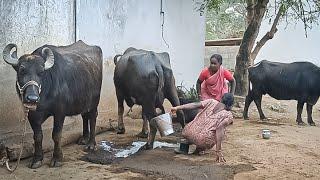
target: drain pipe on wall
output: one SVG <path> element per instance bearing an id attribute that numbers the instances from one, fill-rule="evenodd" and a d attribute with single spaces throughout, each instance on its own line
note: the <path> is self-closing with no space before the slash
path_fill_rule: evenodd
<path id="1" fill-rule="evenodd" d="M 77 42 L 77 8 L 76 10 L 77 6 L 77 0 L 74 0 L 74 42 Z"/>
<path id="2" fill-rule="evenodd" d="M 167 47 L 168 49 L 169 47 L 169 45 L 164 38 L 164 28 L 165 14 L 163 10 L 163 0 L 160 0 L 160 15 L 162 20 L 161 29 L 161 34 L 162 38 L 165 43 Z"/>

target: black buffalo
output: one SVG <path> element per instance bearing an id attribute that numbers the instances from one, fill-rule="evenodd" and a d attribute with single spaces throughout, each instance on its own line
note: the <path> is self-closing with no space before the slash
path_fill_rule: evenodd
<path id="1" fill-rule="evenodd" d="M 245 105 L 243 115 L 244 119 L 248 119 L 248 109 L 251 102 L 254 101 L 259 111 L 260 119 L 265 119 L 265 116 L 262 111 L 261 106 L 261 100 L 263 94 L 268 94 L 272 97 L 279 100 L 297 100 L 297 118 L 296 120 L 299 125 L 304 124 L 301 118 L 301 115 L 303 108 L 305 102 L 307 105 L 308 123 L 313 126 L 316 125 L 312 119 L 312 111 L 313 105 L 315 105 L 319 97 L 320 93 L 320 68 L 313 64 L 309 62 L 296 62 L 287 64 L 283 63 L 271 62 L 264 60 L 254 66 L 249 68 L 249 77 L 250 85 L 248 94 L 245 101 Z"/>
<path id="2" fill-rule="evenodd" d="M 187 104 L 190 103 L 199 102 L 199 100 L 194 98 L 188 98 L 186 94 L 187 93 L 183 91 L 181 86 L 178 86 L 177 88 L 178 96 L 180 104 L 181 105 Z M 197 114 L 200 112 L 201 108 L 196 108 L 194 109 L 183 109 L 183 111 L 185 119 L 185 123 L 189 123 L 189 122 L 193 121 Z M 197 97 L 197 94 L 196 95 Z"/>
<path id="3" fill-rule="evenodd" d="M 81 114 L 83 119 L 83 136 L 78 142 L 87 144 L 87 149 L 94 149 L 96 144 L 95 139 L 95 129 L 97 113 L 97 107 L 99 103 L 102 78 L 102 52 L 99 46 L 90 46 L 80 41 L 68 46 L 59 46 L 45 45 L 37 49 L 30 54 L 26 54 L 17 59 L 16 51 L 11 54 L 9 53 L 13 48 L 18 49 L 15 44 L 8 44 L 3 51 L 3 57 L 6 62 L 12 65 L 17 73 L 17 78 L 16 87 L 21 100 L 25 107 L 30 109 L 28 116 L 29 121 L 34 133 L 34 156 L 30 168 L 37 168 L 41 166 L 43 158 L 42 142 L 43 136 L 41 125 L 49 116 L 54 116 L 54 122 L 52 136 L 54 143 L 54 151 L 50 166 L 53 167 L 61 166 L 63 156 L 61 148 L 61 137 L 63 125 L 66 116 L 71 116 Z M 90 124 L 90 132 L 89 129 L 89 122 Z"/>
<path id="4" fill-rule="evenodd" d="M 169 54 L 165 52 L 163 53 L 155 53 L 151 51 L 141 50 L 133 48 L 128 48 L 123 55 L 119 55 L 115 56 L 114 61 L 116 65 L 114 72 L 114 81 L 118 103 L 118 133 L 124 133 L 125 129 L 123 121 L 123 114 L 124 110 L 123 101 L 125 100 L 128 106 L 131 107 L 135 104 L 142 105 L 142 112 L 144 123 L 141 134 L 146 134 L 148 121 L 149 121 L 156 116 L 156 107 L 161 108 L 163 113 L 164 111 L 163 106 L 164 98 L 167 98 L 173 106 L 179 105 L 179 101 L 175 85 L 175 81 L 171 67 L 170 62 Z M 150 131 L 148 141 L 146 148 L 152 148 L 155 136 L 157 130 L 154 124 L 150 123 Z M 177 113 L 178 120 L 184 127 L 184 116 L 182 110 Z M 117 61 L 118 56 L 122 57 Z"/>

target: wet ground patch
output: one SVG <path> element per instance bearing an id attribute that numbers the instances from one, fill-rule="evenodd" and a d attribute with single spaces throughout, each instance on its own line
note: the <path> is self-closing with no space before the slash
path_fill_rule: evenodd
<path id="1" fill-rule="evenodd" d="M 82 156 L 80 160 L 81 160 L 98 164 L 110 164 L 114 162 L 114 161 L 118 161 L 122 159 L 118 158 L 117 159 L 114 155 L 114 153 L 106 151 L 102 148 L 99 147 L 96 151 L 90 152 L 89 152 L 83 156 Z"/>
<path id="2" fill-rule="evenodd" d="M 135 141 L 131 143 L 133 144 L 126 146 L 119 146 L 108 141 L 102 141 L 98 143 L 97 150 L 89 152 L 82 157 L 81 156 L 81 160 L 90 162 L 98 164 L 110 164 L 114 162 L 118 162 L 124 159 L 125 158 L 132 156 L 141 151 L 144 151 L 144 145 L 147 143 L 143 141 Z M 179 146 L 176 144 L 164 142 L 155 141 L 154 144 L 154 149 L 159 148 L 175 148 Z"/>
<path id="3" fill-rule="evenodd" d="M 161 177 L 165 177 L 165 179 L 228 179 L 232 179 L 235 174 L 242 172 L 251 171 L 256 170 L 251 164 L 247 164 L 229 165 L 218 164 L 214 162 L 214 157 L 212 157 L 212 161 L 207 161 L 205 162 L 201 161 L 187 160 L 190 159 L 197 158 L 197 156 L 191 155 L 175 155 L 172 148 L 166 148 L 164 149 L 155 149 L 148 151 L 143 151 L 123 160 L 123 161 L 116 163 L 116 167 L 124 169 L 129 170 L 136 173 L 141 173 L 147 175 Z M 178 158 L 182 156 L 185 158 Z"/>

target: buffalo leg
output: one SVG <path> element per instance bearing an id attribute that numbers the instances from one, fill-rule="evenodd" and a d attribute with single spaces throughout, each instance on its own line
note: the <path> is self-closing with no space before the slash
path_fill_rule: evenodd
<path id="1" fill-rule="evenodd" d="M 313 105 L 307 103 L 307 109 L 308 123 L 310 126 L 315 126 L 315 124 L 312 118 L 312 111 Z"/>
<path id="2" fill-rule="evenodd" d="M 34 134 L 33 139 L 34 137 L 34 153 L 32 161 L 30 165 L 30 168 L 34 169 L 39 168 L 42 164 L 43 157 L 42 142 L 43 138 L 43 134 L 41 126 L 44 120 L 44 117 L 35 112 L 29 112 L 28 118 L 29 120 L 29 122 L 33 130 Z"/>
<path id="3" fill-rule="evenodd" d="M 84 145 L 88 144 L 89 138 L 89 120 L 86 114 L 84 114 L 86 113 L 82 114 L 83 124 L 83 136 L 79 138 L 78 143 L 80 145 Z"/>
<path id="4" fill-rule="evenodd" d="M 157 126 L 155 120 L 156 119 L 151 119 L 149 124 L 150 130 L 150 132 L 148 138 L 148 142 L 146 148 L 147 149 L 152 149 L 153 147 L 154 142 L 156 133 L 157 133 Z"/>
<path id="5" fill-rule="evenodd" d="M 304 121 L 303 123 L 301 116 L 303 109 L 304 103 L 299 101 L 298 100 L 297 107 L 297 117 L 296 121 L 298 125 L 304 125 Z"/>
<path id="6" fill-rule="evenodd" d="M 137 133 L 137 137 L 143 138 L 147 138 L 148 136 L 148 123 L 149 125 L 147 117 L 143 112 L 142 114 L 143 122 L 143 126 L 141 131 L 138 135 Z"/>
<path id="7" fill-rule="evenodd" d="M 257 107 L 259 114 L 261 120 L 265 120 L 266 118 L 262 110 L 261 106 L 262 94 L 261 94 L 257 96 L 255 96 L 254 101 Z"/>
<path id="8" fill-rule="evenodd" d="M 123 104 L 124 98 L 124 96 L 120 89 L 117 88 L 116 91 L 117 98 L 118 104 L 118 127 L 117 134 L 124 134 L 125 132 L 125 128 L 123 120 L 124 108 Z"/>
<path id="9" fill-rule="evenodd" d="M 171 84 L 172 84 L 170 88 L 168 90 L 167 88 L 166 98 L 168 99 L 172 106 L 176 106 L 180 105 L 180 104 L 176 88 L 174 83 L 174 79 L 173 79 Z M 178 110 L 177 113 L 177 118 L 182 127 L 186 126 L 185 125 L 185 118 L 184 114 L 182 110 Z"/>
<path id="10" fill-rule="evenodd" d="M 96 123 L 96 119 L 98 114 L 97 109 L 98 108 L 95 108 L 89 112 L 88 113 L 87 115 L 90 123 L 90 136 L 89 141 L 86 148 L 89 150 L 94 150 L 96 145 L 95 137 L 96 133 L 95 134 Z"/>
<path id="11" fill-rule="evenodd" d="M 148 141 L 146 145 L 146 149 L 151 149 L 153 148 L 153 144 L 155 139 L 155 137 L 157 130 L 156 125 L 157 124 L 153 123 L 152 118 L 154 118 L 156 116 L 156 112 L 155 107 L 153 101 L 146 101 L 144 102 L 149 102 L 142 105 L 142 110 L 146 117 L 149 121 L 149 127 L 150 131 L 148 137 Z"/>
<path id="12" fill-rule="evenodd" d="M 251 91 L 250 90 L 247 96 L 246 96 L 244 109 L 243 113 L 243 117 L 246 121 L 247 120 L 249 119 L 248 114 L 248 109 L 250 105 L 253 100 L 253 95 Z"/>
<path id="13" fill-rule="evenodd" d="M 54 147 L 53 156 L 50 163 L 50 167 L 57 167 L 62 166 L 62 162 L 63 156 L 61 146 L 61 142 L 62 130 L 65 117 L 66 116 L 60 115 L 55 115 L 54 118 L 54 125 L 52 134 L 52 138 L 54 142 Z"/>

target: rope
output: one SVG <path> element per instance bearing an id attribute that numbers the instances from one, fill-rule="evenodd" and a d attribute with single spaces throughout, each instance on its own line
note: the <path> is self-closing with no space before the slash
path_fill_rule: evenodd
<path id="1" fill-rule="evenodd" d="M 28 116 L 29 108 L 28 110 L 25 106 L 24 109 L 24 117 L 20 122 L 24 121 L 24 123 L 23 132 L 21 136 L 20 151 L 15 167 L 12 169 L 9 164 L 9 158 L 5 157 L 0 161 L 2 164 L 3 165 L 5 164 L 6 165 L 6 169 L 10 172 L 13 173 L 17 168 L 20 163 L 20 160 L 22 155 L 24 142 L 26 130 L 26 126 L 28 118 Z"/>

